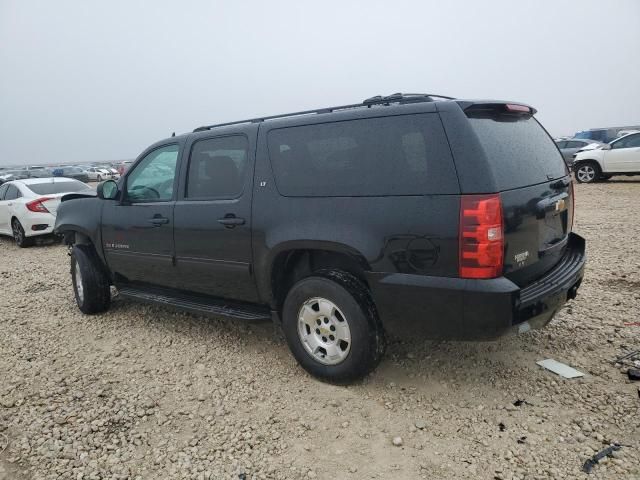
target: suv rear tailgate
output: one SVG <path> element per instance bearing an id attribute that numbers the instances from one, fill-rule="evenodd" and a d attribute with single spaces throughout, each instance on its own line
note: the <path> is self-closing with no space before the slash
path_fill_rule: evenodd
<path id="1" fill-rule="evenodd" d="M 549 135 L 533 116 L 533 110 L 518 104 L 493 103 L 476 105 L 464 110 L 469 122 L 483 150 L 488 172 L 493 178 L 493 191 L 501 194 L 504 219 L 504 275 L 520 287 L 524 287 L 542 276 L 559 262 L 565 251 L 572 226 L 573 208 L 573 191 L 571 179 L 558 148 Z"/>

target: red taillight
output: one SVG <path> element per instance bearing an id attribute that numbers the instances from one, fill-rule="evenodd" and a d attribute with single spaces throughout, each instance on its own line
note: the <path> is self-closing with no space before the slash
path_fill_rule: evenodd
<path id="1" fill-rule="evenodd" d="M 515 104 L 506 104 L 505 106 L 507 110 L 511 112 L 526 113 L 531 113 L 531 108 L 525 105 Z"/>
<path id="2" fill-rule="evenodd" d="M 504 230 L 502 206 L 499 194 L 492 194 L 488 195 L 463 195 L 461 199 L 459 237 L 459 274 L 461 278 L 494 278 L 502 275 L 504 250 Z"/>
<path id="3" fill-rule="evenodd" d="M 43 197 L 26 203 L 26 208 L 32 212 L 43 213 L 49 213 L 49 210 L 42 203 L 46 201 L 52 199 L 52 197 Z"/>

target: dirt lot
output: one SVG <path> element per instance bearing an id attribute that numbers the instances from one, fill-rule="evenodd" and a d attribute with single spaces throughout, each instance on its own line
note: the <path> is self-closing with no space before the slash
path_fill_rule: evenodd
<path id="1" fill-rule="evenodd" d="M 96 317 L 81 316 L 73 301 L 66 248 L 57 244 L 18 250 L 7 237 L 0 240 L 0 480 L 9 479 L 361 479 L 447 479 L 640 478 L 640 400 L 637 386 L 609 361 L 629 348 L 640 349 L 640 325 L 624 325 L 640 320 L 640 178 L 578 187 L 577 231 L 588 239 L 589 268 L 579 296 L 544 330 L 489 343 L 441 343 L 392 341 L 387 356 L 377 371 L 363 382 L 346 388 L 327 385 L 312 379 L 296 365 L 283 340 L 271 324 L 253 324 L 198 317 L 116 299 L 110 312 Z M 534 362 L 549 357 L 563 361 L 588 374 L 583 379 L 565 380 L 540 368 Z M 627 445 L 595 468 L 590 476 L 580 472 L 583 462 L 611 441 Z M 401 446 L 394 446 L 393 437 L 402 437 Z"/>

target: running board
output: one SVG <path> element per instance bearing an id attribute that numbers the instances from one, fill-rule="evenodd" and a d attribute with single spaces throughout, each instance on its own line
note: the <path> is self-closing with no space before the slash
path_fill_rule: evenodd
<path id="1" fill-rule="evenodd" d="M 126 286 L 119 286 L 118 291 L 120 296 L 143 302 L 164 306 L 168 306 L 198 314 L 229 317 L 252 321 L 259 320 L 271 319 L 271 313 L 268 307 L 262 307 L 258 305 L 234 302 L 215 298 L 196 296 L 159 289 L 143 289 Z"/>

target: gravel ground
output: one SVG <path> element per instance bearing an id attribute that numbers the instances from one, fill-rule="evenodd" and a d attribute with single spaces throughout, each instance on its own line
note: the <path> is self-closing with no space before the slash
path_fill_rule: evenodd
<path id="1" fill-rule="evenodd" d="M 577 231 L 588 239 L 589 267 L 577 300 L 567 305 L 547 329 L 488 343 L 442 343 L 392 340 L 387 356 L 375 373 L 355 386 L 339 387 L 323 384 L 306 375 L 294 362 L 280 333 L 270 323 L 256 324 L 199 317 L 116 299 L 109 313 L 91 317 L 81 315 L 73 302 L 66 249 L 59 245 L 42 245 L 21 251 L 6 238 L 0 240 L 0 479 L 319 479 L 382 478 L 475 479 L 640 478 L 640 401 L 638 389 L 610 360 L 632 347 L 640 349 L 640 326 L 624 324 L 640 321 L 640 179 L 636 178 L 578 187 Z M 586 372 L 584 379 L 565 380 L 537 366 L 534 362 L 550 356 Z M 626 445 L 596 467 L 589 477 L 580 470 L 585 460 L 613 441 Z"/>

